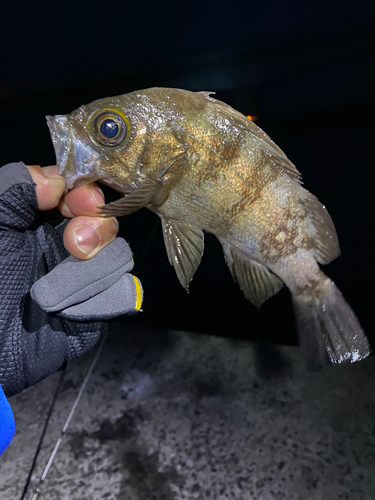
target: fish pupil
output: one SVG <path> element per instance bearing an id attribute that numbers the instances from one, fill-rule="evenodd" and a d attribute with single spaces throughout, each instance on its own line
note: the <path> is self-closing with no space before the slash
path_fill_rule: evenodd
<path id="1" fill-rule="evenodd" d="M 106 118 L 100 125 L 100 132 L 103 136 L 104 137 L 108 139 L 112 139 L 116 137 L 119 133 L 119 127 L 118 123 L 114 120 L 110 118 Z"/>

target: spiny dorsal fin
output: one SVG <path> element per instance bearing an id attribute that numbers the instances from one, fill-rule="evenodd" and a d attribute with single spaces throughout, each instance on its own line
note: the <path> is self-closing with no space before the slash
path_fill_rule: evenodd
<path id="1" fill-rule="evenodd" d="M 231 248 L 228 250 L 224 249 L 226 260 L 234 280 L 237 281 L 246 298 L 255 306 L 259 308 L 263 302 L 278 292 L 283 287 L 283 281 L 270 271 L 263 265 L 252 260 L 247 260 Z"/>
<path id="2" fill-rule="evenodd" d="M 139 186 L 130 193 L 125 195 L 124 197 L 100 207 L 99 215 L 103 215 L 108 218 L 112 216 L 116 217 L 128 215 L 135 212 L 150 203 L 156 194 L 159 192 L 163 185 L 160 181 L 150 178 L 144 178 Z"/>
<path id="3" fill-rule="evenodd" d="M 174 266 L 177 276 L 182 286 L 187 289 L 200 263 L 204 248 L 204 238 L 203 231 L 199 228 L 190 224 L 181 222 L 177 220 L 162 217 L 163 235 L 168 257 L 170 264 Z"/>
<path id="4" fill-rule="evenodd" d="M 269 161 L 272 161 L 281 174 L 284 174 L 297 183 L 301 183 L 301 175 L 293 163 L 288 158 L 285 154 L 267 134 L 251 120 L 241 113 L 226 103 L 210 97 L 211 92 L 203 92 L 197 92 L 200 94 L 206 99 L 210 101 L 220 108 L 223 112 L 235 119 L 244 129 L 264 142 L 263 152 L 269 157 Z"/>
<path id="5" fill-rule="evenodd" d="M 307 214 L 307 222 L 309 229 L 309 233 L 311 237 L 316 259 L 320 264 L 327 264 L 337 257 L 340 253 L 340 251 L 338 239 L 334 224 L 325 206 L 321 204 L 316 197 L 305 189 L 302 188 L 301 200 L 306 209 Z"/>
<path id="6" fill-rule="evenodd" d="M 217 93 L 214 91 L 199 91 L 195 93 L 201 95 L 205 98 L 213 102 L 215 102 L 217 101 L 209 96 L 213 95 Z"/>

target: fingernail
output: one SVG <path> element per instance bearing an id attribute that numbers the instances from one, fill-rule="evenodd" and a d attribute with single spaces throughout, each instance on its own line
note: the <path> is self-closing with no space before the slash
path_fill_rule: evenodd
<path id="1" fill-rule="evenodd" d="M 116 235 L 119 230 L 119 223 L 117 219 L 118 218 L 113 217 L 111 218 L 112 220 L 114 229 L 116 233 Z"/>
<path id="2" fill-rule="evenodd" d="M 96 227 L 90 224 L 86 224 L 77 227 L 73 232 L 74 236 L 74 240 L 77 246 L 85 255 L 89 256 L 93 251 L 97 249 L 101 241 L 101 236 L 99 232 Z"/>
<path id="3" fill-rule="evenodd" d="M 56 165 L 52 165 L 52 166 L 43 167 L 43 172 L 46 177 L 55 178 L 61 178 L 61 177 L 58 173 L 58 168 Z"/>
<path id="4" fill-rule="evenodd" d="M 102 205 L 104 201 L 104 194 L 102 190 L 98 187 L 94 186 L 90 186 L 90 190 L 95 202 L 100 205 Z M 99 193 L 99 197 L 98 198 L 97 193 Z"/>
<path id="5" fill-rule="evenodd" d="M 68 206 L 65 201 L 61 202 L 60 201 L 59 207 L 58 205 L 59 210 L 64 217 L 66 217 L 73 218 L 74 216 L 74 214 L 73 214 Z"/>

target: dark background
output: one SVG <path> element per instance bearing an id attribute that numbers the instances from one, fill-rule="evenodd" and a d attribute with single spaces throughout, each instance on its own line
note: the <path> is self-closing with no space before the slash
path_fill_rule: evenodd
<path id="1" fill-rule="evenodd" d="M 332 277 L 356 312 L 373 345 L 375 341 L 373 324 L 374 252 L 373 244 L 375 70 L 375 2 L 302 1 L 214 2 L 73 2 L 69 0 L 62 2 L 2 2 L 0 17 L 0 164 L 21 160 L 31 164 L 47 165 L 56 162 L 44 116 L 48 114 L 64 114 L 94 99 L 154 86 L 216 91 L 218 97 L 244 113 L 258 116 L 257 122 L 286 153 L 302 173 L 304 185 L 326 205 L 336 225 L 343 255 L 324 269 Z M 294 344 L 296 340 L 290 296 L 286 288 L 263 305 L 260 313 L 244 299 L 236 285 L 232 283 L 219 243 L 207 234 L 205 254 L 187 295 L 168 263 L 158 217 L 144 209 L 121 220 L 121 235 L 128 240 L 135 254 L 135 274 L 141 278 L 145 289 L 144 312 L 124 321 L 164 328 L 180 329 L 245 339 Z"/>

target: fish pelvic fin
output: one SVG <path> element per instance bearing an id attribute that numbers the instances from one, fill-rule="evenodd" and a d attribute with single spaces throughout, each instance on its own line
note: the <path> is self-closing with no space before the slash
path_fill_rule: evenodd
<path id="1" fill-rule="evenodd" d="M 227 264 L 231 272 L 234 281 L 237 281 L 246 298 L 255 306 L 259 309 L 263 302 L 278 292 L 283 287 L 283 281 L 269 270 L 262 264 L 244 257 L 244 256 L 230 247 L 228 248 L 224 247 L 224 252 Z"/>
<path id="2" fill-rule="evenodd" d="M 320 298 L 305 298 L 301 296 L 293 296 L 296 324 L 300 345 L 306 360 L 307 367 L 313 371 L 318 371 L 327 364 L 340 364 L 346 362 L 354 363 L 363 359 L 371 353 L 369 342 L 354 313 L 334 283 L 327 278 L 325 285 L 328 291 Z"/>
<path id="3" fill-rule="evenodd" d="M 163 229 L 163 233 L 165 245 L 169 261 L 174 268 L 181 285 L 187 290 L 190 283 L 200 263 L 204 248 L 204 235 L 202 230 L 196 226 L 173 219 L 161 217 Z"/>
<path id="4" fill-rule="evenodd" d="M 312 241 L 313 249 L 316 260 L 321 264 L 327 264 L 339 256 L 340 252 L 339 244 L 337 234 L 332 220 L 326 208 L 314 195 L 302 188 L 302 193 L 301 200 L 306 209 L 307 217 L 307 223 L 309 226 L 309 231 Z"/>
<path id="5" fill-rule="evenodd" d="M 163 183 L 161 181 L 148 177 L 137 182 L 139 185 L 130 193 L 125 195 L 124 197 L 100 207 L 99 215 L 106 217 L 116 217 L 128 215 L 137 211 L 141 208 L 152 202 L 154 199 L 160 192 L 163 187 Z"/>

